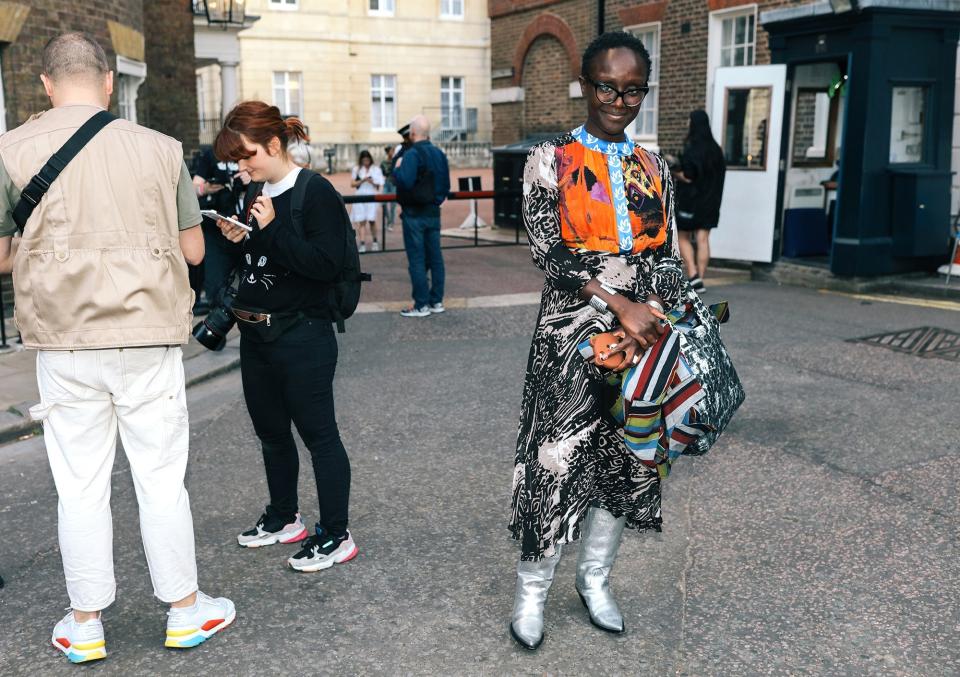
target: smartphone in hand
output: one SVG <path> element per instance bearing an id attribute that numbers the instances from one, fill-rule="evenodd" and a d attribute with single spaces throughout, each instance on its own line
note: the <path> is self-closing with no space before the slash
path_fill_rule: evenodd
<path id="1" fill-rule="evenodd" d="M 228 222 L 249 232 L 253 232 L 253 228 L 244 223 L 234 218 L 222 215 L 214 210 L 201 210 L 201 214 L 215 220 L 220 219 Z"/>

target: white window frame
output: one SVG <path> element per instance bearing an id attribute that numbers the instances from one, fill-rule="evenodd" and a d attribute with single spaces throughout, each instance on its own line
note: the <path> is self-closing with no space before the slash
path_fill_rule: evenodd
<path id="1" fill-rule="evenodd" d="M 712 105 L 713 85 L 715 78 L 715 70 L 721 66 L 722 50 L 722 38 L 723 22 L 730 19 L 734 19 L 740 16 L 748 16 L 752 14 L 754 18 L 753 63 L 744 65 L 748 66 L 756 64 L 756 58 L 757 34 L 760 28 L 757 4 L 750 4 L 727 9 L 710 12 L 708 20 L 708 45 L 706 101 L 708 108 Z"/>
<path id="2" fill-rule="evenodd" d="M 303 75 L 302 71 L 272 71 L 271 76 L 271 88 L 273 99 L 273 104 L 277 106 L 280 110 L 282 115 L 286 116 L 291 115 L 303 119 L 304 111 L 304 98 Z M 291 87 L 290 89 L 291 76 L 295 76 L 296 81 L 299 94 L 299 103 L 298 110 L 291 110 L 290 99 Z M 279 101 L 277 94 L 278 87 L 276 75 L 284 75 L 284 81 L 282 86 L 283 96 L 283 101 Z"/>
<path id="3" fill-rule="evenodd" d="M 136 104 L 138 97 L 138 91 L 147 76 L 147 67 L 145 63 L 118 55 L 116 71 L 118 79 L 117 87 L 118 105 L 122 117 L 134 123 L 138 123 Z M 122 114 L 126 108 L 127 115 Z"/>
<path id="4" fill-rule="evenodd" d="M 397 74 L 383 74 L 377 73 L 370 76 L 370 116 L 371 131 L 377 132 L 386 131 L 394 132 L 397 127 Z M 385 121 L 384 111 L 387 110 L 388 92 L 392 92 L 391 118 Z M 380 103 L 380 120 L 374 120 L 374 98 Z M 391 78 L 391 86 L 387 86 L 387 78 Z M 374 78 L 380 78 L 379 84 L 376 84 Z"/>
<path id="5" fill-rule="evenodd" d="M 299 11 L 299 0 L 268 0 L 267 5 L 268 9 L 278 11 Z"/>
<path id="6" fill-rule="evenodd" d="M 195 75 L 197 96 L 198 114 L 198 120 L 202 121 L 206 119 L 205 103 L 206 93 L 202 76 L 198 74 Z"/>
<path id="7" fill-rule="evenodd" d="M 662 22 L 650 22 L 648 23 L 625 27 L 624 30 L 636 36 L 641 33 L 654 31 L 656 36 L 656 51 L 650 54 L 653 63 L 648 79 L 650 90 L 641 104 L 641 109 L 648 106 L 648 102 L 652 102 L 653 120 L 653 132 L 639 133 L 636 120 L 631 126 L 631 137 L 636 141 L 642 141 L 653 150 L 658 150 L 659 110 L 659 73 L 662 49 Z"/>
<path id="8" fill-rule="evenodd" d="M 466 77 L 461 75 L 445 75 L 441 77 L 440 89 L 441 95 L 441 125 L 445 110 L 454 110 L 454 106 L 443 107 L 443 93 L 447 91 L 449 96 L 448 101 L 452 101 L 454 93 L 459 92 L 460 96 L 460 119 L 461 125 L 466 125 L 466 90 L 465 83 Z M 456 88 L 452 86 L 454 80 L 458 80 L 460 87 Z M 444 88 L 444 81 L 449 81 L 449 86 Z"/>
<path id="9" fill-rule="evenodd" d="M 465 16 L 465 10 L 466 0 L 440 0 L 440 18 L 447 20 L 464 20 Z M 459 3 L 460 12 L 456 13 L 452 11 L 456 3 Z"/>
<path id="10" fill-rule="evenodd" d="M 377 9 L 371 8 L 371 4 L 374 0 L 365 0 L 367 7 L 368 15 L 375 16 L 391 17 L 395 15 L 396 0 L 376 0 L 378 7 Z"/>
<path id="11" fill-rule="evenodd" d="M 748 12 L 723 18 L 721 22 L 720 65 L 723 66 L 724 53 L 728 51 L 732 53 L 731 63 L 725 66 L 750 66 L 756 64 L 756 15 Z M 745 25 L 745 31 L 749 30 L 743 42 L 738 42 L 736 35 L 736 26 L 742 18 Z M 731 23 L 731 45 L 724 44 L 724 33 L 728 23 Z M 733 63 L 737 53 L 743 51 L 743 63 L 739 64 Z"/>

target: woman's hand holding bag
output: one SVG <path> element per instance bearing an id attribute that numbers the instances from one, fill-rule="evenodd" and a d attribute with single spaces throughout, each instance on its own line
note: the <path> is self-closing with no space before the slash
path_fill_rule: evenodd
<path id="1" fill-rule="evenodd" d="M 652 346 L 667 329 L 665 324 L 666 316 L 646 303 L 637 303 L 625 299 L 615 308 L 611 308 L 616 315 L 625 333 L 638 342 L 640 347 L 644 350 Z"/>

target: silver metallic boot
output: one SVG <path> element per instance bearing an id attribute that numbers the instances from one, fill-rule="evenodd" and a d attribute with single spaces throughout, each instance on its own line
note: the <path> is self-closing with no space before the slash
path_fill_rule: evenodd
<path id="1" fill-rule="evenodd" d="M 581 542 L 577 566 L 576 587 L 581 599 L 588 610 L 591 622 L 595 626 L 608 632 L 621 633 L 625 630 L 623 619 L 617 604 L 609 589 L 609 575 L 618 551 L 625 523 L 625 517 L 616 518 L 608 511 L 594 507 L 589 508 L 581 526 Z"/>
<path id="2" fill-rule="evenodd" d="M 535 562 L 521 560 L 518 565 L 515 602 L 510 627 L 511 636 L 523 647 L 530 650 L 538 649 L 543 640 L 544 634 L 543 630 L 544 624 L 543 613 L 549 589 L 553 581 L 554 573 L 561 556 L 559 545 L 554 555 Z"/>

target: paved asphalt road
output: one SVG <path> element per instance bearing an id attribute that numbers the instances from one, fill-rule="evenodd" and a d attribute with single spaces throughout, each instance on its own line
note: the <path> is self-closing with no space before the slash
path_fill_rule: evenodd
<path id="1" fill-rule="evenodd" d="M 193 455 L 189 475 L 203 590 L 236 600 L 237 624 L 205 645 L 181 654 L 162 649 L 164 609 L 152 599 L 139 538 L 132 482 L 118 456 L 113 497 L 119 600 L 105 615 L 109 658 L 93 666 L 70 666 L 47 643 L 66 602 L 56 537 L 54 489 L 39 439 L 0 448 L 0 512 L 4 534 L 0 568 L 8 583 L 0 593 L 0 674 L 183 675 L 423 674 L 960 675 L 960 495 L 960 363 L 925 359 L 845 342 L 849 337 L 931 324 L 960 332 L 960 313 L 750 283 L 714 289 L 709 298 L 729 297 L 734 318 L 724 333 L 749 398 L 718 446 L 704 459 L 681 459 L 665 487 L 663 534 L 627 534 L 612 579 L 629 631 L 617 637 L 593 629 L 573 589 L 575 546 L 566 553 L 547 607 L 547 640 L 537 654 L 519 650 L 507 635 L 517 550 L 505 529 L 519 398 L 535 306 L 463 310 L 419 321 L 380 313 L 355 317 L 342 341 L 337 412 L 353 466 L 352 529 L 362 554 L 350 563 L 319 574 L 299 575 L 285 568 L 286 545 L 244 552 L 233 539 L 260 514 L 266 493 L 259 453 L 234 373 L 190 390 Z M 307 472 L 301 477 L 302 508 L 308 520 L 316 516 L 315 489 Z"/>

